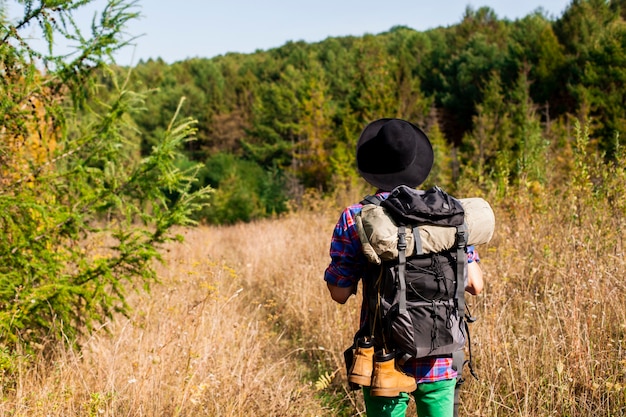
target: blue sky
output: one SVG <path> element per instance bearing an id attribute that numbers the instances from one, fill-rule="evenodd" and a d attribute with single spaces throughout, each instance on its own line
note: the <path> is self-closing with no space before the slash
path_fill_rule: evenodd
<path id="1" fill-rule="evenodd" d="M 559 18 L 572 0 L 389 0 L 320 0 L 314 1 L 280 0 L 138 0 L 137 7 L 142 16 L 126 29 L 129 35 L 136 36 L 135 45 L 124 50 L 116 56 L 118 64 L 131 65 L 143 59 L 160 57 L 170 63 L 192 57 L 212 57 L 230 52 L 249 53 L 281 46 L 289 41 L 317 42 L 330 37 L 350 35 L 377 34 L 388 30 L 395 25 L 404 25 L 420 31 L 436 27 L 452 25 L 460 22 L 467 6 L 477 9 L 482 6 L 490 6 L 499 18 L 513 20 L 527 15 L 540 7 L 551 17 Z M 93 14 L 93 7 L 81 15 L 87 22 Z M 18 10 L 8 0 L 10 17 Z M 95 9 L 104 4 L 105 0 L 95 0 Z"/>

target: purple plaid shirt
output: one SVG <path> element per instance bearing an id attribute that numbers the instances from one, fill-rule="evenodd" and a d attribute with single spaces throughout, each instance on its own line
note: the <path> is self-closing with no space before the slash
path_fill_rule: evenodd
<path id="1" fill-rule="evenodd" d="M 330 250 L 331 261 L 325 272 L 324 278 L 327 283 L 340 287 L 356 286 L 365 273 L 367 261 L 362 251 L 362 247 L 355 224 L 355 218 L 362 208 L 362 204 L 356 204 L 346 208 L 342 213 L 335 227 L 331 241 Z M 406 373 L 415 377 L 417 383 L 432 382 L 456 378 L 458 373 L 452 369 L 452 357 L 428 357 L 408 360 L 402 368 Z M 363 299 L 361 310 L 361 326 L 367 313 L 366 299 Z M 380 197 L 386 198 L 389 193 L 380 193 Z"/>

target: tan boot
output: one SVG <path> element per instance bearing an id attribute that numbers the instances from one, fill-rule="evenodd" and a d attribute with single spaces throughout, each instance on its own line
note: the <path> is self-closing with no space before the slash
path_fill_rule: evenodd
<path id="1" fill-rule="evenodd" d="M 376 353 L 374 361 L 374 369 L 371 387 L 371 396 L 396 397 L 402 392 L 410 393 L 417 389 L 415 378 L 405 374 L 396 368 L 395 363 L 395 353 L 386 353 L 381 351 Z"/>
<path id="2" fill-rule="evenodd" d="M 373 366 L 374 349 L 373 344 L 371 341 L 364 339 L 359 339 L 357 342 L 357 346 L 355 351 L 353 363 L 348 378 L 349 382 L 363 386 L 370 386 L 373 372 Z"/>

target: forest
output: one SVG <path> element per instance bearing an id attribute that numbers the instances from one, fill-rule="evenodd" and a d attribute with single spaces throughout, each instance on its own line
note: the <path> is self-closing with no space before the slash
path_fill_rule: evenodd
<path id="1" fill-rule="evenodd" d="M 131 86 L 157 90 L 146 111 L 133 118 L 142 134 L 141 149 L 147 151 L 164 128 L 182 96 L 186 98 L 180 113 L 198 120 L 197 139 L 184 150 L 186 158 L 206 165 L 200 173 L 202 184 L 215 188 L 215 203 L 202 217 L 212 223 L 226 223 L 263 217 L 288 210 L 288 201 L 297 200 L 306 189 L 326 194 L 358 181 L 352 156 L 361 129 L 370 121 L 384 116 L 408 119 L 425 129 L 442 155 L 430 180 L 454 191 L 461 170 L 464 178 L 480 187 L 489 188 L 491 183 L 544 182 L 547 168 L 557 162 L 545 154 L 568 146 L 565 138 L 572 132 L 574 119 L 589 125 L 596 150 L 611 159 L 626 128 L 623 109 L 626 92 L 623 87 L 626 74 L 624 42 L 626 9 L 624 1 L 573 1 L 558 19 L 551 21 L 539 11 L 516 21 L 500 20 L 490 8 L 468 9 L 459 24 L 420 32 L 407 27 L 394 27 L 384 33 L 359 37 L 330 38 L 318 43 L 291 42 L 274 49 L 248 54 L 228 54 L 208 59 L 191 59 L 169 65 L 158 59 L 140 63 L 131 70 Z"/>
<path id="2" fill-rule="evenodd" d="M 332 302 L 322 279 L 331 232 L 340 210 L 373 191 L 358 175 L 353 157 L 359 135 L 366 123 L 382 117 L 406 118 L 423 128 L 433 144 L 436 163 L 424 186 L 438 185 L 456 197 L 482 197 L 493 206 L 497 227 L 492 242 L 479 248 L 486 283 L 484 293 L 469 302 L 479 321 L 473 324 L 472 347 L 480 379 L 467 378 L 462 401 L 464 416 L 614 416 L 626 414 L 626 293 L 623 231 L 626 227 L 626 154 L 622 139 L 626 131 L 626 0 L 572 0 L 561 16 L 547 17 L 541 9 L 515 21 L 500 18 L 488 7 L 468 8 L 458 24 L 421 31 L 398 25 L 381 34 L 328 38 L 318 43 L 290 42 L 273 49 L 167 63 L 157 58 L 126 67 L 115 64 L 114 53 L 130 44 L 124 32 L 140 14 L 139 1 L 108 0 L 87 29 L 76 23 L 74 12 L 93 0 L 19 0 L 23 13 L 10 21 L 0 0 L 0 373 L 0 417 L 86 416 L 311 415 L 359 416 L 364 414 L 362 394 L 347 391 L 342 353 L 353 336 L 359 305 L 353 298 L 344 306 Z M 52 47 L 61 36 L 77 44 L 73 54 L 54 55 Z M 48 48 L 38 49 L 24 33 L 37 26 Z"/>

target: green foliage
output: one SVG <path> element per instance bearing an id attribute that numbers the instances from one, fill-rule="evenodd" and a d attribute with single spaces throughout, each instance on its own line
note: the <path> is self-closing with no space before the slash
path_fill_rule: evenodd
<path id="1" fill-rule="evenodd" d="M 614 214 L 614 218 L 624 218 L 626 215 L 626 199 L 622 198 L 626 191 L 626 150 L 619 142 L 619 137 L 616 135 L 614 144 L 615 156 L 607 165 L 607 169 L 602 170 L 600 175 L 602 187 L 598 192 L 599 195 L 604 195 L 609 204 L 608 204 Z M 620 224 L 622 229 L 625 225 Z"/>
<path id="2" fill-rule="evenodd" d="M 338 142 L 333 150 L 330 160 L 332 176 L 333 189 L 336 191 L 343 191 L 347 189 L 352 189 L 356 185 L 360 178 L 360 176 L 357 171 L 354 156 L 354 150 L 355 146 L 349 146 L 343 142 Z"/>
<path id="3" fill-rule="evenodd" d="M 511 95 L 512 105 L 512 109 L 511 113 L 513 125 L 513 136 L 516 140 L 517 144 L 516 155 L 517 164 L 515 173 L 522 182 L 545 182 L 547 165 L 546 157 L 546 153 L 549 143 L 544 139 L 539 119 L 536 114 L 535 107 L 530 97 L 528 77 L 526 73 L 522 73 L 519 77 L 516 86 Z"/>
<path id="4" fill-rule="evenodd" d="M 626 118 L 621 108 L 626 99 L 626 95 L 623 86 L 626 81 L 626 28 L 623 21 L 614 21 L 607 24 L 597 42 L 594 43 L 589 53 L 589 59 L 585 64 L 580 87 L 577 91 L 585 91 L 585 97 L 588 101 L 590 113 L 590 117 L 599 121 L 595 130 L 603 139 L 602 144 L 603 148 L 612 154 L 614 142 L 615 132 L 626 132 Z"/>
<path id="5" fill-rule="evenodd" d="M 319 188 L 329 190 L 332 175 L 330 158 L 334 136 L 332 120 L 335 114 L 335 108 L 331 97 L 329 97 L 328 86 L 324 78 L 324 74 L 318 66 L 318 72 L 313 72 L 307 80 L 300 99 L 299 143 L 295 150 L 295 163 L 293 175 L 297 176 L 305 188 Z"/>
<path id="6" fill-rule="evenodd" d="M 573 196 L 577 199 L 584 199 L 585 196 L 593 194 L 593 185 L 591 175 L 591 168 L 589 162 L 590 141 L 589 134 L 589 125 L 581 126 L 578 120 L 575 123 L 576 133 L 574 151 L 574 171 L 571 180 L 571 189 Z"/>
<path id="7" fill-rule="evenodd" d="M 510 36 L 510 23 L 498 21 L 493 11 L 488 8 L 481 8 L 476 11 L 468 7 L 462 22 L 458 25 L 438 34 L 433 34 L 434 45 L 430 60 L 426 65 L 431 68 L 424 81 L 426 94 L 436 96 L 436 106 L 442 109 L 445 120 L 442 129 L 449 141 L 459 145 L 464 134 L 471 130 L 473 117 L 476 113 L 476 107 L 482 100 L 482 92 L 494 72 L 501 72 L 507 59 L 506 45 Z"/>
<path id="8" fill-rule="evenodd" d="M 47 341 L 74 340 L 77 335 L 103 323 L 115 313 L 128 313 L 126 294 L 134 289 L 147 289 L 156 279 L 153 262 L 161 259 L 160 250 L 166 242 L 182 239 L 172 231 L 175 225 L 194 225 L 193 215 L 206 204 L 209 188 L 194 186 L 197 168 L 182 170 L 175 166 L 183 147 L 193 139 L 195 128 L 192 120 L 174 117 L 164 129 L 162 136 L 144 157 L 139 156 L 134 123 L 128 115 L 144 107 L 144 96 L 129 89 L 108 69 L 104 58 L 124 42 L 118 39 L 125 24 L 137 14 L 128 10 L 134 4 L 111 0 L 92 26 L 93 38 L 86 39 L 73 24 L 72 11 L 88 2 L 55 1 L 35 7 L 33 1 L 25 1 L 25 16 L 21 24 L 2 26 L 3 47 L 0 51 L 0 62 L 7 77 L 2 81 L 2 94 L 11 99 L 0 110 L 4 164 L 0 170 L 0 255 L 3 261 L 0 267 L 0 341 L 3 369 L 10 372 L 5 360 L 19 345 L 31 349 L 44 349 Z M 38 71 L 32 57 L 43 56 L 31 49 L 19 35 L 19 30 L 32 20 L 45 25 L 46 36 L 51 41 L 56 33 L 80 41 L 79 58 L 68 62 L 57 56 L 45 56 L 44 62 L 51 64 L 43 75 Z M 100 91 L 104 73 L 107 80 L 106 93 Z M 19 120 L 4 123 L 15 116 Z M 97 78 L 94 69 L 101 71 Z"/>
<path id="9" fill-rule="evenodd" d="M 250 141 L 244 144 L 246 152 L 250 158 L 264 165 L 275 163 L 282 167 L 290 166 L 292 156 L 292 148 L 297 141 L 298 131 L 297 121 L 299 114 L 298 101 L 296 95 L 298 87 L 294 83 L 300 82 L 296 79 L 295 70 L 291 66 L 283 77 L 285 84 L 266 84 L 260 88 L 256 103 L 253 107 L 253 116 L 252 127 L 250 131 Z"/>
<path id="10" fill-rule="evenodd" d="M 578 118 L 592 121 L 591 133 L 597 136 L 602 149 L 612 153 L 613 139 L 616 133 L 623 133 L 626 126 L 621 108 L 624 101 L 623 81 L 625 77 L 624 62 L 626 58 L 626 33 L 623 19 L 615 8 L 611 7 L 611 3 L 603 0 L 574 0 L 560 20 L 555 23 L 555 32 L 567 52 L 566 65 L 560 75 L 567 80 L 566 91 L 562 92 L 576 102 L 576 114 Z"/>
<path id="11" fill-rule="evenodd" d="M 451 192 L 454 190 L 453 171 L 455 162 L 452 157 L 452 152 L 441 131 L 437 125 L 435 125 L 428 134 L 428 136 L 432 144 L 434 153 L 434 160 L 433 167 L 427 179 L 425 186 L 440 185 L 442 188 Z"/>
<path id="12" fill-rule="evenodd" d="M 530 97 L 527 73 L 521 73 L 515 86 L 506 96 L 502 89 L 501 77 L 494 73 L 483 92 L 484 97 L 483 102 L 477 106 L 477 114 L 473 120 L 474 129 L 465 136 L 463 141 L 464 180 L 484 187 L 494 187 L 503 193 L 510 183 L 519 182 L 526 184 L 545 182 L 546 177 L 548 141 L 544 137 L 540 121 L 537 115 L 535 106 Z"/>
<path id="13" fill-rule="evenodd" d="M 508 46 L 509 58 L 505 65 L 505 77 L 507 81 L 514 82 L 517 78 L 519 73 L 527 71 L 529 79 L 535 80 L 530 87 L 530 93 L 536 103 L 541 104 L 551 101 L 554 107 L 560 107 L 562 112 L 563 103 L 560 98 L 556 100 L 560 93 L 559 89 L 563 87 L 561 78 L 566 64 L 566 58 L 563 45 L 560 44 L 550 21 L 540 14 L 536 13 L 521 19 L 517 25 L 513 25 L 511 29 L 511 38 Z"/>
<path id="14" fill-rule="evenodd" d="M 514 163 L 511 152 L 515 142 L 513 136 L 513 123 L 510 113 L 510 107 L 505 100 L 505 96 L 502 90 L 502 82 L 498 73 L 493 73 L 483 91 L 483 100 L 477 107 L 477 114 L 473 119 L 473 130 L 464 136 L 462 150 L 462 162 L 465 169 L 464 175 L 469 182 L 484 186 L 493 172 L 494 166 L 499 166 L 498 172 L 506 171 L 508 176 Z"/>
<path id="15" fill-rule="evenodd" d="M 230 224 L 239 221 L 248 221 L 282 213 L 287 210 L 287 197 L 284 190 L 285 182 L 279 170 L 265 170 L 254 162 L 241 159 L 231 154 L 218 153 L 207 160 L 206 165 L 200 173 L 200 178 L 215 189 L 211 199 L 211 204 L 199 213 L 200 217 L 211 223 L 220 224 Z"/>

